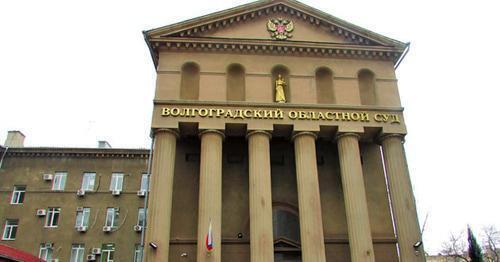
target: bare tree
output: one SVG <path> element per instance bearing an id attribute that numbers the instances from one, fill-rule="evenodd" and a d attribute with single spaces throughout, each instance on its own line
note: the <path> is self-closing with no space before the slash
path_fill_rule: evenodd
<path id="1" fill-rule="evenodd" d="M 500 231 L 499 231 L 493 226 L 488 226 L 483 228 L 482 236 L 483 240 L 483 245 L 484 255 L 485 261 L 490 262 L 500 262 L 500 250 L 497 248 L 500 248 Z"/>
<path id="2" fill-rule="evenodd" d="M 467 255 L 467 243 L 465 240 L 464 236 L 464 232 L 462 231 L 461 233 L 455 234 L 451 233 L 449 238 L 447 242 L 443 243 L 443 249 L 441 253 L 446 256 L 451 258 L 455 261 L 459 262 L 460 261 L 470 261 Z"/>

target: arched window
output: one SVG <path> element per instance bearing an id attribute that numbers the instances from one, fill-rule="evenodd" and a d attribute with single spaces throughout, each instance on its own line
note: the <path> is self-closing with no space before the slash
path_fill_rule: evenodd
<path id="1" fill-rule="evenodd" d="M 333 88 L 333 74 L 331 70 L 324 67 L 322 67 L 317 70 L 315 75 L 316 85 L 317 103 L 322 104 L 331 104 L 335 103 L 335 100 Z"/>
<path id="2" fill-rule="evenodd" d="M 361 101 L 362 106 L 363 105 L 376 105 L 375 84 L 375 75 L 370 70 L 364 69 L 358 73 L 358 82 Z"/>
<path id="3" fill-rule="evenodd" d="M 245 71 L 242 65 L 237 64 L 233 64 L 228 67 L 227 72 L 227 77 L 226 96 L 228 101 L 245 101 Z"/>
<path id="4" fill-rule="evenodd" d="M 300 224 L 298 215 L 296 210 L 287 206 L 273 206 L 273 226 L 274 248 L 274 261 L 301 261 L 300 240 Z"/>
<path id="5" fill-rule="evenodd" d="M 183 65 L 181 71 L 181 83 L 180 98 L 186 100 L 199 100 L 199 91 L 200 71 L 199 66 L 194 63 L 190 62 Z"/>
<path id="6" fill-rule="evenodd" d="M 276 94 L 275 83 L 278 78 L 280 74 L 284 79 L 286 83 L 286 85 L 284 89 L 285 99 L 286 97 L 286 102 L 291 102 L 290 88 L 289 73 L 289 69 L 282 65 L 276 65 L 272 70 L 272 82 L 271 87 L 272 85 L 273 102 L 274 102 L 276 98 Z"/>

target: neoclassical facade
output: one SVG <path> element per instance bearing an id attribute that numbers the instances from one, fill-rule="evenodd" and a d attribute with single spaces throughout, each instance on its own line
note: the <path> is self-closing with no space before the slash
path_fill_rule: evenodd
<path id="1" fill-rule="evenodd" d="M 144 32 L 157 74 L 157 80 L 151 133 L 154 141 L 145 243 L 145 261 L 425 261 L 415 203 L 403 147 L 406 130 L 398 92 L 395 70 L 407 51 L 407 45 L 354 25 L 296 1 L 288 0 L 264 0 Z"/>

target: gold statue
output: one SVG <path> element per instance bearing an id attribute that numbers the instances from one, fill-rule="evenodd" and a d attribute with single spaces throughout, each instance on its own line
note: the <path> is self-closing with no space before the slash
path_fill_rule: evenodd
<path id="1" fill-rule="evenodd" d="M 286 101 L 285 95 L 284 88 L 286 85 L 285 79 L 283 78 L 281 74 L 278 74 L 278 77 L 275 82 L 275 102 L 281 103 L 285 103 Z"/>

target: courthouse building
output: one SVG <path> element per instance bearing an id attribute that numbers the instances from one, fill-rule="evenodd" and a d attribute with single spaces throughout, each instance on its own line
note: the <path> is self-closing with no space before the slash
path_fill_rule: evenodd
<path id="1" fill-rule="evenodd" d="M 23 133 L 10 132 L 4 148 L 0 148 L 0 190 L 1 195 L 0 216 L 4 228 L 1 243 L 50 259 L 65 261 L 255 261 L 425 261 L 416 209 L 403 144 L 406 131 L 395 71 L 408 49 L 408 45 L 357 26 L 293 0 L 263 0 L 175 24 L 146 31 L 144 35 L 157 75 L 151 131 L 152 149 L 113 149 L 103 141 L 98 148 L 30 148 L 22 146 Z"/>

